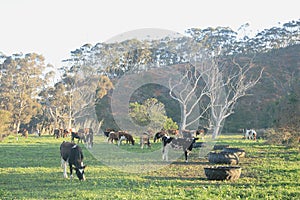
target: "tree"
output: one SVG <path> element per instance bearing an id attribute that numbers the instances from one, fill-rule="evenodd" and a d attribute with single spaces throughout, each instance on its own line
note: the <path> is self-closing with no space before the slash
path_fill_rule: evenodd
<path id="1" fill-rule="evenodd" d="M 217 137 L 220 132 L 224 122 L 227 117 L 234 113 L 234 109 L 237 102 L 240 98 L 247 95 L 247 91 L 255 85 L 260 79 L 262 75 L 263 69 L 257 71 L 251 60 L 242 57 L 239 61 L 235 56 L 230 63 L 217 57 L 200 56 L 198 60 L 193 61 L 193 64 L 186 65 L 182 78 L 176 82 L 174 79 L 169 81 L 170 92 L 169 93 L 171 97 L 179 102 L 181 106 L 181 130 L 198 128 L 199 120 L 206 120 L 209 127 L 213 129 L 213 138 Z"/>
<path id="2" fill-rule="evenodd" d="M 97 99 L 102 99 L 106 94 L 107 96 L 108 91 L 109 91 L 114 88 L 113 85 L 114 84 L 110 81 L 109 77 L 105 76 L 106 75 L 101 75 L 99 79 L 97 87 L 96 94 Z"/>
<path id="3" fill-rule="evenodd" d="M 39 94 L 40 98 L 41 98 L 40 102 L 43 106 L 42 107 L 43 115 L 42 113 L 43 118 L 41 127 L 41 131 L 44 131 L 46 127 L 51 129 L 58 128 L 63 128 L 67 127 L 68 123 L 69 115 L 69 106 L 70 99 L 68 95 L 66 95 L 66 88 L 64 84 L 60 81 L 61 82 L 58 82 L 52 86 L 47 87 L 42 90 Z"/>
<path id="4" fill-rule="evenodd" d="M 13 125 L 14 130 L 19 131 L 21 123 L 28 123 L 32 116 L 36 115 L 39 110 L 40 106 L 37 101 L 38 92 L 42 88 L 45 83 L 43 79 L 43 71 L 45 68 L 44 60 L 43 56 L 39 55 L 35 53 L 24 54 L 16 54 L 12 56 L 7 57 L 1 65 L 0 64 L 2 75 L 1 80 L 1 84 L 0 95 L 1 93 L 0 102 L 1 108 L 8 111 L 12 113 Z"/>
<path id="5" fill-rule="evenodd" d="M 260 79 L 263 72 L 263 68 L 257 71 L 253 62 L 253 58 L 249 59 L 242 57 L 239 60 L 235 57 L 227 63 L 219 59 L 214 59 L 210 60 L 209 65 L 210 70 L 203 71 L 205 74 L 205 81 L 208 88 L 208 92 L 207 95 L 209 99 L 210 103 L 210 107 L 209 111 L 210 115 L 210 126 L 214 128 L 213 133 L 213 138 L 217 137 L 220 132 L 224 122 L 230 115 L 234 113 L 235 106 L 239 99 L 247 95 L 248 90 L 256 85 Z"/>
<path id="6" fill-rule="evenodd" d="M 130 103 L 130 112 L 129 114 L 131 118 L 135 123 L 136 124 L 140 126 L 149 126 L 150 130 L 156 131 L 160 130 L 164 128 L 177 128 L 175 123 L 174 123 L 172 119 L 167 117 L 165 112 L 164 105 L 156 99 L 154 98 L 150 98 L 145 101 L 141 104 L 137 103 L 139 102 Z"/>
<path id="7" fill-rule="evenodd" d="M 202 48 L 206 50 L 206 53 L 215 56 L 222 54 L 231 54 L 233 50 L 233 45 L 237 38 L 237 33 L 228 27 L 220 27 L 212 28 L 211 27 L 204 29 L 194 28 L 188 29 L 186 32 L 191 35 L 196 42 L 200 44 Z"/>
<path id="8" fill-rule="evenodd" d="M 169 130 L 173 129 L 178 130 L 179 127 L 178 126 L 176 122 L 174 122 L 172 118 L 168 117 L 167 117 L 165 121 L 164 126 L 163 125 L 164 130 Z"/>
<path id="9" fill-rule="evenodd" d="M 198 70 L 191 64 L 184 65 L 183 76 L 179 80 L 175 80 L 169 79 L 169 94 L 174 100 L 178 101 L 181 107 L 181 120 L 180 131 L 188 129 L 197 129 L 198 125 L 200 119 L 203 118 L 209 107 L 209 105 L 203 103 L 205 98 L 208 94 L 208 88 L 204 81 L 204 77 L 205 73 Z M 209 68 L 204 70 L 210 70 Z"/>
<path id="10" fill-rule="evenodd" d="M 12 119 L 11 117 L 11 113 L 8 111 L 4 110 L 0 110 L 0 119 L 1 117 L 0 126 L 0 131 L 1 135 L 0 134 L 0 139 L 1 141 L 1 136 L 4 133 L 7 133 L 9 131 L 11 124 Z"/>

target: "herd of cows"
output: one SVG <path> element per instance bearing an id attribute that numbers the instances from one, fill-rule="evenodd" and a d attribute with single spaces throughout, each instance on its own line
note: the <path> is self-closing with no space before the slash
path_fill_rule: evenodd
<path id="1" fill-rule="evenodd" d="M 74 141 L 76 137 L 78 139 L 77 143 L 84 141 L 88 149 L 93 147 L 93 142 L 94 134 L 91 128 L 86 128 L 84 129 L 79 129 L 76 133 L 74 129 L 69 130 L 57 129 L 54 131 L 54 135 L 56 138 L 61 137 L 66 137 L 71 136 L 71 142 L 64 141 L 60 146 L 61 159 L 63 170 L 63 176 L 67 179 L 67 173 L 66 168 L 69 163 L 70 174 L 70 178 L 72 178 L 72 173 L 73 169 L 74 169 L 79 180 L 85 180 L 84 171 L 85 167 L 83 163 L 83 156 L 82 149 Z M 146 145 L 149 149 L 151 146 L 150 138 L 154 137 L 153 138 L 154 143 L 161 139 L 162 147 L 162 159 L 168 162 L 168 153 L 170 148 L 183 151 L 185 157 L 185 161 L 188 162 L 188 153 L 192 151 L 193 148 L 201 147 L 203 142 L 195 143 L 202 135 L 202 137 L 207 133 L 207 129 L 203 128 L 196 131 L 182 131 L 180 136 L 178 130 L 164 130 L 160 131 L 153 135 L 145 132 L 140 137 L 140 145 L 142 149 Z M 135 141 L 132 135 L 125 131 L 116 131 L 112 129 L 108 129 L 104 131 L 104 136 L 107 138 L 107 142 L 114 144 L 121 145 L 124 140 L 128 144 L 135 145 Z M 249 130 L 245 130 L 244 134 L 244 138 L 247 139 L 256 140 L 257 134 L 255 130 L 251 129 Z"/>

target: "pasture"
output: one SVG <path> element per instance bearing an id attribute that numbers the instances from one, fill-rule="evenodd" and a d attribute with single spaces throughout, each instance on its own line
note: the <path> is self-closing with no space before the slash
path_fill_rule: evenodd
<path id="1" fill-rule="evenodd" d="M 232 134 L 219 136 L 217 143 L 222 144 L 228 144 L 232 147 L 243 148 L 246 152 L 246 157 L 241 159 L 239 164 L 242 168 L 242 176 L 236 181 L 210 181 L 206 179 L 203 168 L 210 165 L 207 158 L 199 158 L 199 149 L 194 149 L 189 157 L 189 162 L 185 163 L 183 157 L 171 164 L 154 171 L 150 171 L 142 173 L 127 173 L 113 169 L 99 161 L 81 144 L 85 158 L 83 163 L 87 165 L 85 172 L 87 180 L 83 182 L 78 181 L 76 175 L 72 181 L 64 179 L 60 162 L 59 146 L 63 140 L 72 140 L 69 138 L 65 139 L 61 138 L 55 139 L 51 136 L 36 137 L 31 135 L 27 138 L 10 136 L 4 139 L 0 144 L 1 163 L 0 168 L 0 199 L 299 199 L 300 193 L 300 162 L 299 149 L 280 146 L 266 145 L 263 140 L 254 141 L 243 140 L 241 135 Z M 120 147 L 128 151 L 152 151 L 161 147 L 161 142 L 152 145 L 152 149 L 140 149 L 138 142 L 135 146 L 123 145 Z"/>

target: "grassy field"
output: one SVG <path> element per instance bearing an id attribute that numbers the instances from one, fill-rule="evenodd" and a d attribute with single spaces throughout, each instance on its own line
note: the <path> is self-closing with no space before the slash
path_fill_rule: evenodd
<path id="1" fill-rule="evenodd" d="M 98 160 L 82 145 L 85 157 L 84 162 L 87 166 L 86 173 L 87 181 L 79 182 L 76 176 L 72 181 L 64 179 L 60 165 L 59 145 L 64 139 L 55 139 L 49 136 L 21 138 L 17 140 L 15 136 L 10 136 L 4 139 L 0 144 L 1 163 L 0 168 L 0 199 L 125 199 L 277 199 L 300 199 L 300 162 L 299 149 L 294 149 L 277 146 L 266 145 L 263 140 L 258 142 L 242 140 L 240 135 L 224 135 L 219 137 L 218 143 L 228 144 L 232 147 L 240 147 L 246 151 L 246 157 L 241 159 L 239 164 L 242 168 L 242 176 L 236 181 L 210 181 L 206 179 L 203 168 L 210 165 L 206 158 L 199 158 L 199 149 L 194 149 L 190 156 L 189 163 L 183 162 L 183 158 L 169 165 L 165 165 L 157 170 L 140 173 L 129 173 L 113 169 Z M 141 151 L 138 145 L 133 146 L 123 145 L 122 148 L 127 151 Z M 155 144 L 151 150 L 145 148 L 144 151 L 151 151 L 161 148 L 160 144 Z"/>

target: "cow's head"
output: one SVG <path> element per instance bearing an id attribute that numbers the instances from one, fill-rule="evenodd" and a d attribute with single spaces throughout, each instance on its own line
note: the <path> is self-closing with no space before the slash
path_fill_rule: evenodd
<path id="1" fill-rule="evenodd" d="M 80 181 L 85 180 L 84 170 L 86 166 L 82 166 L 73 168 L 76 172 L 76 174 L 78 178 Z"/>
<path id="2" fill-rule="evenodd" d="M 196 141 L 200 138 L 196 138 L 195 137 L 191 138 L 188 138 L 187 140 L 189 144 L 188 149 L 190 152 L 192 149 L 195 142 L 196 144 Z"/>

